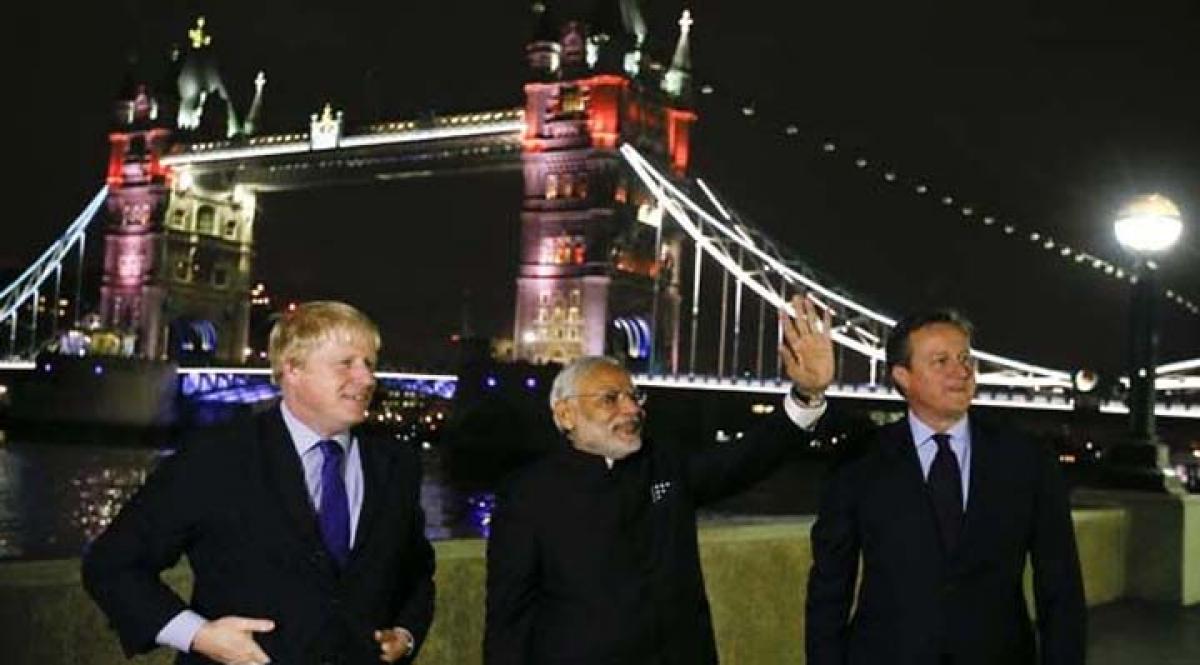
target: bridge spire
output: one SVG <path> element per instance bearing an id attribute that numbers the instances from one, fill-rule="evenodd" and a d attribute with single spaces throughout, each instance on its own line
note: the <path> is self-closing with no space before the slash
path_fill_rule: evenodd
<path id="1" fill-rule="evenodd" d="M 190 47 L 182 57 L 177 83 L 180 100 L 177 121 L 178 129 L 198 132 L 200 134 L 217 134 L 221 138 L 231 137 L 240 132 L 241 127 L 211 48 L 212 38 L 205 30 L 206 22 L 204 17 L 198 17 L 195 26 L 187 31 Z"/>
<path id="2" fill-rule="evenodd" d="M 691 92 L 691 63 L 689 38 L 691 27 L 694 23 L 690 10 L 684 9 L 678 23 L 680 27 L 680 34 L 670 68 L 664 77 L 662 85 L 662 89 L 674 97 L 685 99 L 689 97 Z"/>
<path id="3" fill-rule="evenodd" d="M 204 28 L 206 21 L 205 16 L 198 16 L 196 20 L 195 26 L 188 31 L 188 35 L 191 45 L 194 50 L 198 50 L 207 46 L 211 45 L 212 37 L 205 32 Z"/>
<path id="4" fill-rule="evenodd" d="M 260 70 L 257 74 L 254 80 L 255 90 L 253 101 L 242 128 L 242 133 L 247 136 L 252 136 L 257 129 L 260 122 L 263 92 L 266 82 L 265 72 Z"/>

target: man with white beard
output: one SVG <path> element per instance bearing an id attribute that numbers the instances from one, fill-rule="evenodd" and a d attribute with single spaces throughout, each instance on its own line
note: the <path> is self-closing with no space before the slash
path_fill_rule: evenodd
<path id="1" fill-rule="evenodd" d="M 738 442 L 714 446 L 690 456 L 663 441 L 642 442 L 645 395 L 634 387 L 629 372 L 611 357 L 581 357 L 565 367 L 555 380 L 549 396 L 555 424 L 569 444 L 520 471 L 499 494 L 488 550 L 487 607 L 484 654 L 486 665 L 601 664 L 642 665 L 711 665 L 718 661 L 699 559 L 695 508 L 743 490 L 775 470 L 790 452 L 808 444 L 811 428 L 825 411 L 824 391 L 832 381 L 834 366 L 829 315 L 820 318 L 811 302 L 795 297 L 796 320 L 781 313 L 786 342 L 779 350 L 793 387 L 780 410 Z"/>

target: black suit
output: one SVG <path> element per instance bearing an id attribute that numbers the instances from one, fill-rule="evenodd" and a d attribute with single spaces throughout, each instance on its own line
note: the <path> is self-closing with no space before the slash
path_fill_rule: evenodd
<path id="1" fill-rule="evenodd" d="M 163 462 L 84 557 L 84 585 L 112 622 L 128 655 L 153 649 L 158 631 L 186 606 L 210 620 L 230 615 L 273 619 L 275 630 L 254 637 L 274 663 L 379 663 L 379 649 L 372 636 L 373 630 L 401 626 L 412 632 L 419 646 L 432 623 L 434 554 L 423 533 L 424 521 L 419 502 L 420 462 L 414 451 L 393 442 L 358 435 L 365 491 L 355 541 L 346 569 L 339 572 L 323 547 L 299 459 L 278 407 L 219 431 L 200 434 Z M 159 580 L 159 573 L 187 555 L 195 578 L 191 604 L 186 604 Z M 211 662 L 197 654 L 180 654 L 179 663 Z"/>
<path id="2" fill-rule="evenodd" d="M 945 552 L 907 418 L 886 426 L 861 455 L 832 472 L 824 491 L 820 513 L 812 531 L 813 566 L 809 578 L 807 604 L 807 656 L 809 665 L 954 664 L 1035 664 L 1035 640 L 1021 585 L 1027 554 L 1032 558 L 1041 664 L 1082 665 L 1085 645 L 1085 609 L 1079 564 L 1065 488 L 1055 460 L 1036 443 L 983 426 L 972 417 L 970 478 L 962 536 L 954 552 Z M 861 553 L 863 563 L 861 585 L 853 618 L 849 617 Z"/>
<path id="3" fill-rule="evenodd" d="M 804 446 L 810 436 L 779 413 L 743 440 L 717 445 L 691 457 L 662 442 L 646 442 L 641 450 L 608 469 L 603 458 L 573 449 L 569 444 L 520 472 L 499 496 L 488 552 L 487 611 L 484 658 L 488 665 L 596 664 L 615 665 L 706 665 L 718 662 L 697 545 L 696 506 L 735 492 L 766 476 L 790 452 Z"/>

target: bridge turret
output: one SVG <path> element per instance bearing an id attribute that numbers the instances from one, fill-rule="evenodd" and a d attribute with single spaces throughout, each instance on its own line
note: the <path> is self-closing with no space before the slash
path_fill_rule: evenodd
<path id="1" fill-rule="evenodd" d="M 240 133 L 241 129 L 233 103 L 220 73 L 216 58 L 212 48 L 212 37 L 206 30 L 206 21 L 204 17 L 198 17 L 195 25 L 188 33 L 189 44 L 183 56 L 177 81 L 179 104 L 177 127 L 181 130 L 192 132 L 205 138 L 228 138 Z"/>
<path id="2" fill-rule="evenodd" d="M 526 56 L 534 81 L 547 81 L 555 79 L 560 71 L 561 61 L 561 46 L 558 42 L 557 29 L 548 6 L 544 1 L 533 2 L 531 9 L 535 19 L 535 27 L 531 40 L 526 46 Z"/>
<path id="3" fill-rule="evenodd" d="M 625 54 L 637 44 L 637 39 L 631 32 L 622 14 L 622 9 L 618 0 L 597 0 L 588 26 L 587 59 L 591 70 L 600 73 L 622 73 L 624 69 Z"/>
<path id="4" fill-rule="evenodd" d="M 661 216 L 649 191 L 627 172 L 617 149 L 624 141 L 636 144 L 682 173 L 687 167 L 687 140 L 694 114 L 661 89 L 657 81 L 644 76 L 639 51 L 645 33 L 634 1 L 621 2 L 621 16 L 600 6 L 591 28 L 578 21 L 567 21 L 561 28 L 562 69 L 558 78 L 527 82 L 524 145 L 525 201 L 522 214 L 522 245 L 514 330 L 516 358 L 534 362 L 564 362 L 585 354 L 607 353 L 624 355 L 636 369 L 675 367 L 679 306 L 677 242 L 659 231 Z M 636 74 L 625 69 L 631 53 Z"/>
<path id="5" fill-rule="evenodd" d="M 100 297 L 100 313 L 104 326 L 121 334 L 130 343 L 125 352 L 152 355 L 156 352 L 158 323 L 157 316 L 165 292 L 155 276 L 163 245 L 162 219 L 168 192 L 170 173 L 159 161 L 169 148 L 171 134 L 170 121 L 154 91 L 140 79 L 133 62 L 114 104 L 113 125 L 109 134 L 110 154 L 106 178 L 110 191 L 107 203 L 109 217 L 104 229 L 105 252 Z"/>

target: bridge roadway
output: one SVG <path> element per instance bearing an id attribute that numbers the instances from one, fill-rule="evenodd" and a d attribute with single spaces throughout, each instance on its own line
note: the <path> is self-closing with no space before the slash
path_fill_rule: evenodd
<path id="1" fill-rule="evenodd" d="M 222 390 L 264 387 L 269 384 L 270 369 L 264 368 L 221 367 L 186 367 L 177 369 L 182 395 L 188 398 Z M 784 394 L 790 386 L 786 381 L 775 379 L 752 379 L 695 375 L 640 375 L 634 377 L 635 382 L 642 387 L 743 393 Z M 1060 388 L 1016 390 L 982 384 L 973 403 L 980 406 L 1045 411 L 1073 411 L 1076 407 L 1076 400 L 1069 392 Z M 423 391 L 449 398 L 453 396 L 458 377 L 452 374 L 381 371 L 375 374 L 382 383 L 409 383 L 420 386 Z M 869 384 L 834 384 L 827 393 L 834 398 L 871 401 L 902 402 L 902 397 L 889 387 Z M 1156 407 L 1156 416 L 1164 418 L 1200 419 L 1200 402 L 1160 400 Z M 1128 413 L 1127 405 L 1109 398 L 1098 403 L 1099 413 L 1119 415 Z M 32 371 L 37 369 L 32 361 L 0 362 L 0 371 Z M 265 392 L 252 390 L 246 394 L 259 399 L 270 396 Z"/>

